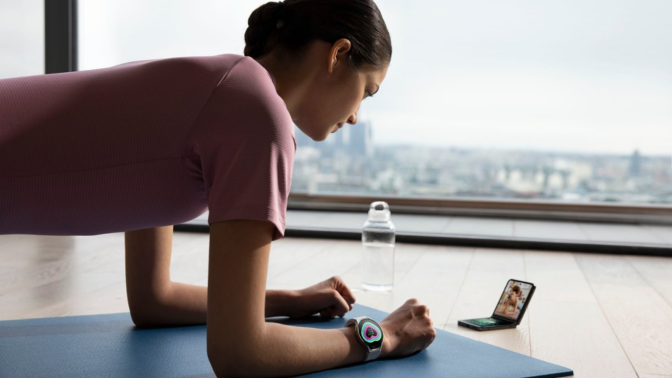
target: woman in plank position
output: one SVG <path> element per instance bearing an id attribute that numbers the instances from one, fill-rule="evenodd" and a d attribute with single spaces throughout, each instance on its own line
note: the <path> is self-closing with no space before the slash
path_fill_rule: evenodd
<path id="1" fill-rule="evenodd" d="M 265 321 L 266 316 L 304 317 L 318 313 L 326 317 L 344 316 L 353 306 L 356 298 L 338 275 L 301 290 L 265 290 L 271 242 L 284 236 L 286 208 L 295 151 L 294 124 L 314 141 L 322 141 L 348 123 L 355 126 L 361 101 L 377 92 L 387 72 L 392 53 L 391 40 L 383 18 L 373 0 L 288 0 L 266 3 L 251 13 L 245 35 L 245 53 L 135 61 L 107 68 L 0 80 L 0 234 L 85 235 L 125 232 L 127 293 L 132 320 L 139 326 L 207 324 L 207 354 L 217 376 L 277 377 L 302 374 L 362 362 L 368 354 L 353 328 L 323 329 L 296 327 Z M 172 282 L 169 273 L 173 228 L 208 211 L 210 230 L 208 287 Z M 427 307 L 412 297 L 379 324 L 384 336 L 380 358 L 407 356 L 428 347 L 437 336 Z M 366 336 L 377 337 L 377 331 L 368 328 Z"/>
<path id="2" fill-rule="evenodd" d="M 519 301 L 519 297 L 521 290 L 518 285 L 513 285 L 510 290 L 509 296 L 507 298 L 504 305 L 504 315 L 510 315 L 516 317 L 515 314 L 518 308 Z"/>

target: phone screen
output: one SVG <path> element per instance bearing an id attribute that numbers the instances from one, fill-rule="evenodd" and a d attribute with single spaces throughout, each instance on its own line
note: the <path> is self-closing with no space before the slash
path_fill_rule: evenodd
<path id="1" fill-rule="evenodd" d="M 523 307 L 529 296 L 532 286 L 531 284 L 521 282 L 513 280 L 509 280 L 500 298 L 495 310 L 495 314 L 502 317 L 513 320 L 517 320 Z"/>

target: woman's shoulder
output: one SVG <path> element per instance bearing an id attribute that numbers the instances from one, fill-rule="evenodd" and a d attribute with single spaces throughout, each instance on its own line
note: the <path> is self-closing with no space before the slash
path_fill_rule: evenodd
<path id="1" fill-rule="evenodd" d="M 209 100 L 201 112 L 198 122 L 207 124 L 206 129 L 213 128 L 219 133 L 224 133 L 239 139 L 246 136 L 262 139 L 266 138 L 268 142 L 276 143 L 282 140 L 292 150 L 296 150 L 293 121 L 284 101 L 277 92 L 271 75 L 264 67 L 251 57 L 234 54 L 222 54 L 210 58 L 215 60 L 220 59 L 230 65 L 229 69 L 223 74 Z"/>
<path id="2" fill-rule="evenodd" d="M 269 97 L 278 97 L 272 76 L 263 66 L 254 59 L 250 57 L 236 54 L 223 54 L 216 57 L 230 64 L 230 69 L 226 72 L 222 78 L 220 85 L 228 89 L 235 89 L 244 94 L 256 96 L 261 99 Z"/>
<path id="3" fill-rule="evenodd" d="M 271 96 L 279 98 L 276 91 L 272 76 L 261 64 L 251 57 L 233 53 L 226 53 L 224 54 L 205 56 L 190 56 L 162 59 L 161 62 L 167 65 L 188 67 L 190 66 L 200 70 L 210 71 L 217 76 L 216 89 L 222 91 L 224 90 L 235 91 L 238 97 L 243 96 L 255 97 L 260 100 L 269 100 Z"/>
<path id="4" fill-rule="evenodd" d="M 274 124 L 285 127 L 293 122 L 284 101 L 277 92 L 271 74 L 260 64 L 251 57 L 232 55 L 240 57 L 226 74 L 222 78 L 217 90 L 221 92 L 227 98 L 230 103 L 229 109 L 231 114 L 268 124 Z"/>
<path id="5" fill-rule="evenodd" d="M 190 81 L 194 79 L 200 80 L 204 79 L 210 82 L 213 88 L 221 84 L 225 77 L 231 76 L 235 72 L 236 76 L 249 74 L 255 70 L 255 65 L 259 65 L 254 59 L 242 55 L 230 53 L 225 54 L 192 56 L 181 56 L 166 58 L 134 61 L 123 63 L 118 65 L 103 69 L 105 71 L 111 70 L 116 71 L 138 72 L 144 75 L 161 75 L 171 77 L 177 81 Z M 256 72 L 258 76 L 264 72 Z"/>

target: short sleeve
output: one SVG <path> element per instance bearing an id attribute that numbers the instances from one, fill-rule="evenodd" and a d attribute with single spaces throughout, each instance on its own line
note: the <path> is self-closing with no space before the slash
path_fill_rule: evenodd
<path id="1" fill-rule="evenodd" d="M 255 61 L 247 56 L 229 71 L 215 90 L 199 115 L 191 141 L 191 148 L 200 160 L 204 186 L 209 210 L 208 223 L 238 219 L 267 220 L 275 225 L 272 241 L 284 237 L 287 203 L 291 185 L 291 178 L 296 145 L 291 117 L 282 98 L 278 95 L 267 71 Z"/>

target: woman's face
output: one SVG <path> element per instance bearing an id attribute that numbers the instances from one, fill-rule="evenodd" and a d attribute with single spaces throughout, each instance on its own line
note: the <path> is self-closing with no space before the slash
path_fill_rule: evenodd
<path id="1" fill-rule="evenodd" d="M 350 42 L 346 39 L 342 39 L 332 44 L 320 41 L 316 43 L 308 56 L 314 68 L 312 74 L 313 80 L 310 80 L 303 92 L 302 100 L 298 104 L 292 115 L 295 123 L 300 130 L 316 141 L 324 141 L 330 133 L 334 133 L 347 124 L 353 125 L 357 123 L 357 113 L 363 100 L 377 92 L 385 77 L 388 67 L 376 70 L 371 65 L 365 64 L 356 72 L 350 72 L 347 66 L 348 52 L 350 48 Z"/>

